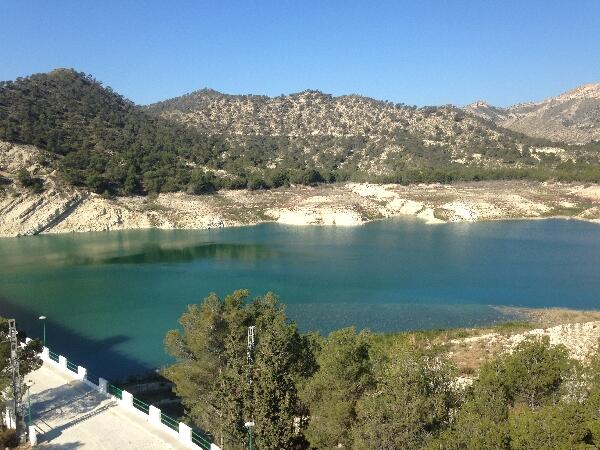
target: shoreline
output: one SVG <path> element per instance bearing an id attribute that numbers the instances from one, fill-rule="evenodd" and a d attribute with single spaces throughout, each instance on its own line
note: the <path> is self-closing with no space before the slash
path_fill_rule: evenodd
<path id="1" fill-rule="evenodd" d="M 474 182 L 445 185 L 438 184 L 400 185 L 379 185 L 368 183 L 352 183 L 321 185 L 313 187 L 299 186 L 263 191 L 239 191 L 223 190 L 211 195 L 197 196 L 181 193 L 161 194 L 157 196 L 107 198 L 65 186 L 50 176 L 46 180 L 47 189 L 39 195 L 13 186 L 11 191 L 0 195 L 0 237 L 14 237 L 40 234 L 143 229 L 207 229 L 255 225 L 263 223 L 276 223 L 299 226 L 310 225 L 352 227 L 383 219 L 409 217 L 420 219 L 427 225 L 445 223 L 547 219 L 578 220 L 600 224 L 600 186 L 592 184 L 515 181 Z"/>

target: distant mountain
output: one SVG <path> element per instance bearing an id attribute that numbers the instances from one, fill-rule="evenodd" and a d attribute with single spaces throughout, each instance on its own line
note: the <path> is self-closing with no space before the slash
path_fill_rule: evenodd
<path id="1" fill-rule="evenodd" d="M 520 104 L 505 108 L 498 108 L 481 101 L 466 106 L 463 110 L 492 121 L 501 126 L 535 137 L 548 139 L 553 141 L 575 143 L 585 143 L 593 141 L 600 141 L 600 83 L 582 85 L 581 86 L 557 96 L 538 102 Z"/>
<path id="2" fill-rule="evenodd" d="M 409 183 L 514 178 L 600 180 L 598 145 L 576 146 L 554 144 L 497 126 L 492 122 L 452 106 L 418 108 L 354 95 L 335 97 L 315 90 L 277 97 L 250 95 L 228 95 L 207 89 L 145 107 L 137 106 L 90 76 L 68 69 L 58 70 L 0 83 L 0 141 L 34 145 L 41 149 L 38 163 L 58 173 L 67 183 L 108 195 L 125 195 L 182 191 L 205 193 L 221 187 L 259 189 L 286 185 L 353 180 L 358 181 Z M 504 113 L 489 107 L 490 115 Z"/>

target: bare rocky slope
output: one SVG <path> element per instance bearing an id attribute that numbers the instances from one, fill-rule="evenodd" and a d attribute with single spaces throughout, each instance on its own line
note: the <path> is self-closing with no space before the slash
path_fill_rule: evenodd
<path id="1" fill-rule="evenodd" d="M 464 110 L 507 128 L 535 137 L 548 139 L 554 141 L 577 143 L 586 143 L 600 140 L 600 83 L 582 85 L 558 96 L 536 102 L 519 104 L 505 108 L 494 107 L 483 101 L 477 102 L 466 106 Z"/>
<path id="2" fill-rule="evenodd" d="M 528 182 L 518 181 L 459 183 L 450 185 L 422 184 L 409 186 L 350 183 L 315 186 L 294 186 L 267 191 L 223 190 L 211 195 L 190 195 L 183 193 L 170 193 L 146 197 L 138 196 L 109 198 L 67 185 L 52 171 L 36 162 L 43 151 L 34 147 L 0 142 L 0 236 L 34 235 L 41 233 L 74 232 L 148 228 L 206 228 L 247 225 L 265 222 L 274 222 L 297 225 L 309 224 L 346 226 L 359 225 L 371 220 L 400 216 L 414 216 L 430 223 L 526 218 L 569 217 L 600 222 L 600 185 Z M 31 174 L 44 180 L 44 192 L 34 193 L 19 184 L 17 173 L 23 166 Z"/>

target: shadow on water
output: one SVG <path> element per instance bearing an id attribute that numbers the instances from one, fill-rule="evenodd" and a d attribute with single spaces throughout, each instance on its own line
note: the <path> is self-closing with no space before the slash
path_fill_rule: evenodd
<path id="1" fill-rule="evenodd" d="M 205 244 L 180 248 L 164 248 L 157 244 L 151 244 L 145 245 L 142 251 L 128 255 L 112 257 L 102 259 L 97 263 L 106 264 L 138 264 L 161 263 L 172 263 L 187 262 L 199 259 L 228 259 L 252 261 L 269 257 L 274 256 L 274 253 L 269 247 L 260 245 L 209 243 Z"/>
<path id="2" fill-rule="evenodd" d="M 47 330 L 51 331 L 51 340 L 48 335 L 47 344 L 51 351 L 65 356 L 69 361 L 87 368 L 91 378 L 99 376 L 111 380 L 123 379 L 128 376 L 145 374 L 155 369 L 151 366 L 122 353 L 115 348 L 119 345 L 129 340 L 129 336 L 117 335 L 98 340 L 91 339 L 49 319 L 46 324 Z M 42 326 L 37 314 L 8 299 L 0 297 L 0 316 L 16 319 L 20 337 L 42 338 Z"/>
<path id="3" fill-rule="evenodd" d="M 198 245 L 184 246 L 180 247 L 164 246 L 157 243 L 146 243 L 139 249 L 130 253 L 112 256 L 93 258 L 79 254 L 73 254 L 65 256 L 64 261 L 67 265 L 78 265 L 133 264 L 182 263 L 201 259 L 252 261 L 274 257 L 277 253 L 267 245 L 224 243 L 205 243 Z"/>

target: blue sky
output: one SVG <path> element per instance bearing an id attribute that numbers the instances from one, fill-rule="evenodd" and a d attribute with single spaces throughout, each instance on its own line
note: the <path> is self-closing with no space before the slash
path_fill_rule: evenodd
<path id="1" fill-rule="evenodd" d="M 90 74 L 137 103 L 146 104 L 208 86 L 226 93 L 250 93 L 275 95 L 315 88 L 335 95 L 355 93 L 406 104 L 429 105 L 451 103 L 461 105 L 483 98 L 498 106 L 548 97 L 587 82 L 600 82 L 600 0 L 493 1 L 489 0 L 337 1 L 276 0 L 272 1 L 160 1 L 2 0 L 0 11 L 0 80 L 6 80 L 59 67 L 71 67 Z"/>

